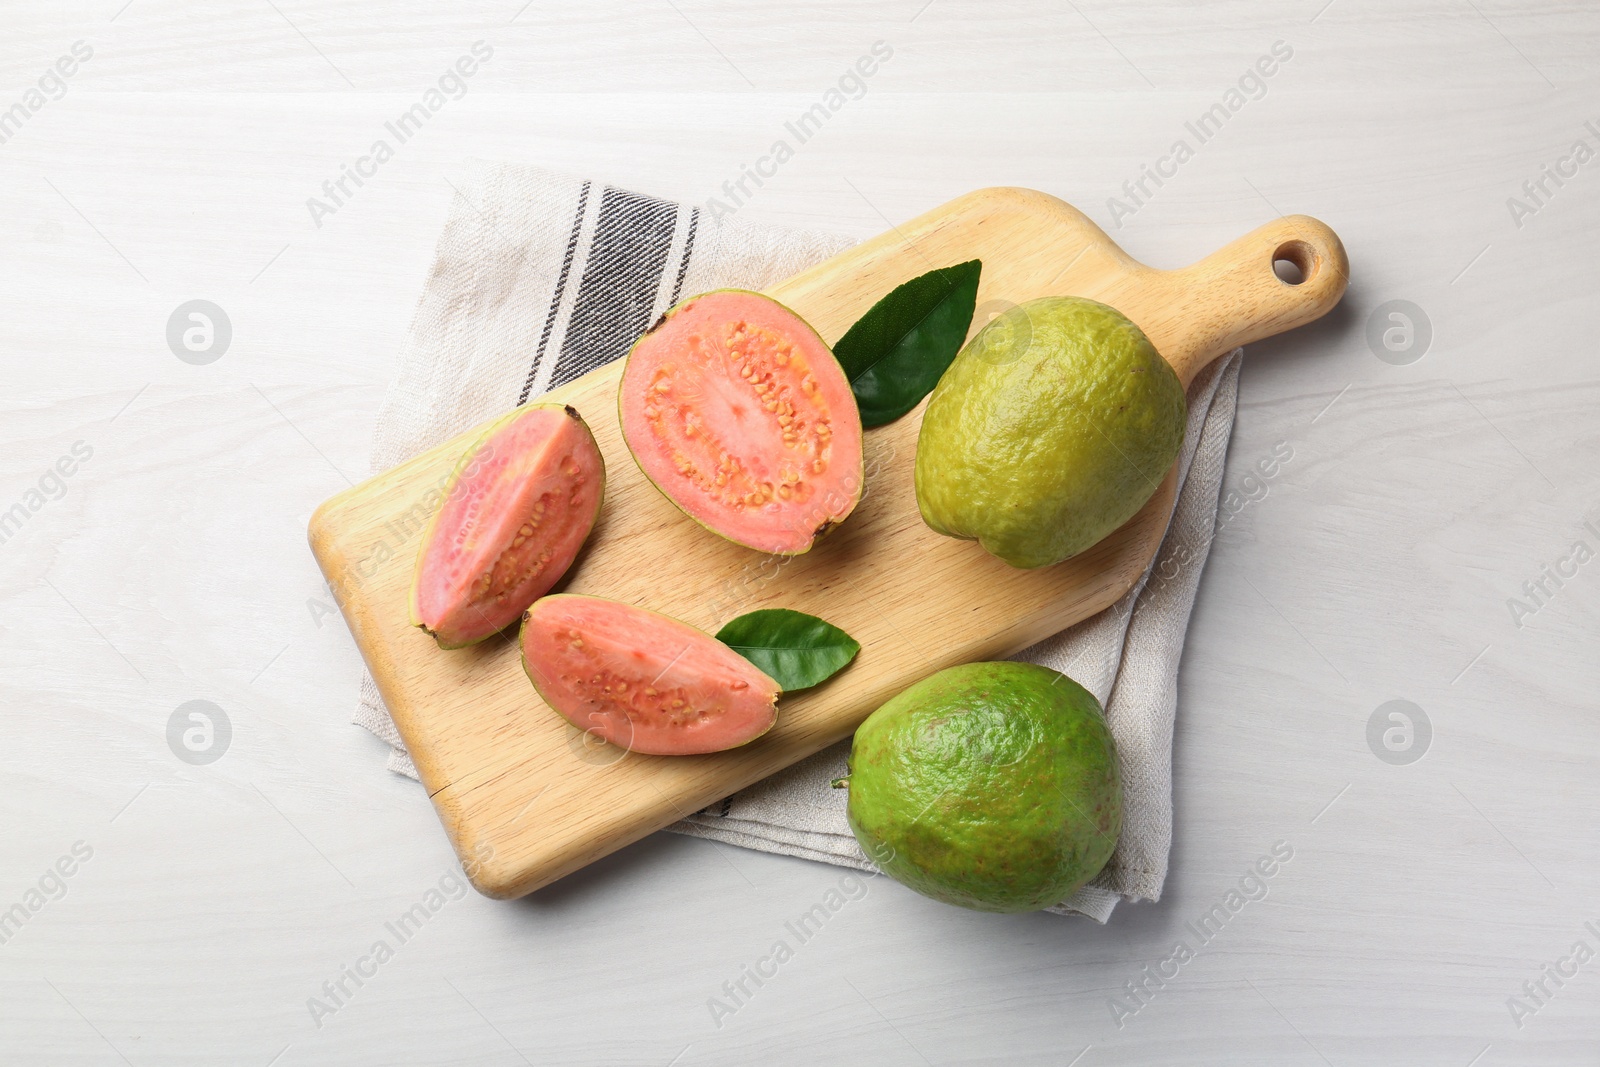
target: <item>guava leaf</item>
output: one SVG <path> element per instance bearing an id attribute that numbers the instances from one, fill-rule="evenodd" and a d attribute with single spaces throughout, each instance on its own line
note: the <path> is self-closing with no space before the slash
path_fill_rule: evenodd
<path id="1" fill-rule="evenodd" d="M 860 644 L 840 629 L 817 617 L 787 609 L 764 609 L 745 614 L 726 624 L 715 636 L 775 680 L 784 692 L 808 688 L 828 678 L 848 664 L 860 650 Z"/>
<path id="2" fill-rule="evenodd" d="M 855 393 L 864 429 L 895 421 L 915 407 L 934 387 L 961 348 L 974 312 L 982 263 L 977 259 L 928 272 L 904 283 L 880 300 L 832 347 Z"/>

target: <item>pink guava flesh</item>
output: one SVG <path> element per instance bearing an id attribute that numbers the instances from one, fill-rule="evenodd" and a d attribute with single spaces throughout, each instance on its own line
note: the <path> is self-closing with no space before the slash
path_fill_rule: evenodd
<path id="1" fill-rule="evenodd" d="M 412 622 L 430 632 L 443 648 L 457 648 L 480 641 L 515 623 L 527 607 L 555 585 L 572 563 L 598 516 L 604 488 L 604 464 L 591 432 L 575 410 L 554 404 L 521 407 L 495 423 L 461 460 L 443 492 L 444 498 L 423 537 L 412 589 Z"/>
<path id="2" fill-rule="evenodd" d="M 645 754 L 682 755 L 711 753 L 743 745 L 766 733 L 776 722 L 777 683 L 722 642 L 682 622 L 654 612 L 603 598 L 567 594 L 543 597 L 527 612 L 520 635 L 524 668 L 543 700 L 575 726 L 621 747 Z"/>
<path id="3" fill-rule="evenodd" d="M 862 429 L 855 399 L 845 374 L 827 346 L 807 323 L 782 305 L 756 292 L 722 289 L 687 300 L 668 312 L 631 350 L 619 386 L 621 426 L 630 451 L 646 476 L 685 513 L 721 536 L 760 551 L 791 555 L 808 550 L 818 535 L 844 519 L 859 501 L 862 485 Z"/>

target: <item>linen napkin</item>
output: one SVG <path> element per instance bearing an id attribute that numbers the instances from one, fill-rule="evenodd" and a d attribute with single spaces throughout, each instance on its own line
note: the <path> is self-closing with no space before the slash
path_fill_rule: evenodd
<path id="1" fill-rule="evenodd" d="M 606 184 L 523 166 L 482 162 L 456 196 L 375 431 L 372 466 L 376 473 L 626 353 L 633 340 L 682 297 L 722 287 L 762 289 L 855 244 L 853 237 L 709 219 L 700 209 Z M 1101 701 L 1118 748 L 1124 793 L 1124 823 L 1116 851 L 1104 871 L 1052 911 L 1084 914 L 1104 923 L 1120 900 L 1158 900 L 1167 869 L 1172 824 L 1171 757 L 1177 671 L 1190 610 L 1216 525 L 1219 490 L 1235 411 L 1239 351 L 1203 372 L 1190 389 L 1177 507 L 1157 558 L 1134 588 L 1115 605 L 1016 657 L 1050 666 L 1074 678 Z M 847 740 L 671 826 L 672 830 L 729 844 L 873 871 L 847 826 L 844 791 L 829 786 L 844 770 Z M 416 779 L 417 773 L 370 677 L 366 676 L 354 720 L 392 745 L 389 769 Z"/>

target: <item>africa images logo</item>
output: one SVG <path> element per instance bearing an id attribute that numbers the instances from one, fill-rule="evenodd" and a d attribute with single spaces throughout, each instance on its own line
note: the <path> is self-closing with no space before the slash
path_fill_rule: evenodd
<path id="1" fill-rule="evenodd" d="M 867 80 L 895 55 L 892 46 L 880 39 L 830 86 L 818 101 L 813 103 L 793 120 L 784 122 L 785 131 L 794 138 L 794 146 L 787 138 L 779 137 L 770 145 L 768 153 L 756 158 L 754 165 L 741 164 L 740 177 L 723 182 L 721 188 L 726 200 L 713 195 L 706 203 L 706 213 L 713 222 L 734 214 L 753 197 L 750 182 L 759 188 L 777 175 L 780 167 L 796 156 L 795 146 L 804 144 L 820 133 L 825 123 L 834 115 L 842 111 L 850 101 L 862 99 L 868 92 Z"/>
<path id="2" fill-rule="evenodd" d="M 494 48 L 482 39 L 470 45 L 471 55 L 463 54 L 436 79 L 436 86 L 426 89 L 418 100 L 392 120 L 384 122 L 384 130 L 395 140 L 392 146 L 388 138 L 380 137 L 369 146 L 368 153 L 357 158 L 353 165 L 341 163 L 341 174 L 322 183 L 322 197 L 312 196 L 305 201 L 311 220 L 320 230 L 325 216 L 336 214 L 367 181 L 377 175 L 379 167 L 394 158 L 396 146 L 403 145 L 413 138 L 433 116 L 440 112 L 452 100 L 457 100 L 468 94 L 468 80 L 494 55 Z"/>
<path id="3" fill-rule="evenodd" d="M 19 500 L 8 508 L 0 509 L 0 544 L 6 543 L 19 533 L 32 516 L 51 502 L 66 496 L 69 488 L 68 481 L 94 454 L 94 448 L 82 439 L 72 445 L 69 452 L 62 455 L 41 473 L 34 486 L 27 489 Z"/>
<path id="4" fill-rule="evenodd" d="M 1185 135 L 1176 139 L 1165 154 L 1154 160 L 1153 164 L 1141 164 L 1139 176 L 1122 183 L 1124 198 L 1110 197 L 1106 203 L 1113 225 L 1120 230 L 1125 219 L 1134 215 L 1154 197 L 1155 191 L 1177 176 L 1182 165 L 1195 157 L 1198 148 L 1216 137 L 1227 123 L 1249 103 L 1264 98 L 1269 92 L 1268 79 L 1273 77 L 1294 57 L 1294 49 L 1286 41 L 1278 40 L 1225 91 L 1220 98 L 1193 120 L 1184 122 Z"/>
<path id="5" fill-rule="evenodd" d="M 83 40 L 77 40 L 70 47 L 69 54 L 62 55 L 37 79 L 36 86 L 28 88 L 14 104 L 0 112 L 0 144 L 5 144 L 17 135 L 28 120 L 47 106 L 50 102 L 62 99 L 68 92 L 67 79 L 72 77 L 94 54 L 93 47 Z"/>

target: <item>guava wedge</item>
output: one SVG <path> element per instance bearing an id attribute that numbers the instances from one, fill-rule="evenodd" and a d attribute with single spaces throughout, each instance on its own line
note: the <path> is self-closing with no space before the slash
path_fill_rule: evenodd
<path id="1" fill-rule="evenodd" d="M 744 290 L 719 290 L 688 299 L 667 312 L 631 349 L 619 385 L 620 422 L 629 450 L 647 478 L 687 515 L 724 538 L 766 553 L 792 555 L 808 551 L 818 536 L 846 518 L 860 499 L 863 478 L 862 425 L 850 383 L 829 348 L 801 317 L 764 295 Z"/>
<path id="2" fill-rule="evenodd" d="M 590 430 L 574 408 L 557 405 L 527 405 L 494 422 L 461 459 L 443 491 L 443 499 L 423 535 L 411 592 L 411 622 L 433 635 L 442 648 L 453 649 L 476 643 L 510 626 L 566 573 L 592 528 L 601 508 L 605 476 L 603 460 Z"/>
<path id="3" fill-rule="evenodd" d="M 1040 665 L 1003 661 L 968 664 L 940 671 L 905 690 L 874 712 L 855 732 L 849 763 L 847 820 L 864 851 L 887 874 L 920 893 L 945 902 L 982 911 L 1012 913 L 1042 909 L 1060 903 L 1101 870 L 1113 854 L 1122 823 L 1122 797 L 1116 748 L 1096 698 L 1067 676 Z"/>
<path id="4" fill-rule="evenodd" d="M 526 673 L 543 700 L 575 726 L 627 750 L 653 755 L 687 755 L 717 752 L 747 744 L 775 725 L 779 684 L 726 645 L 690 625 L 655 612 L 604 598 L 572 594 L 544 596 L 527 611 L 521 631 L 522 658 Z"/>

